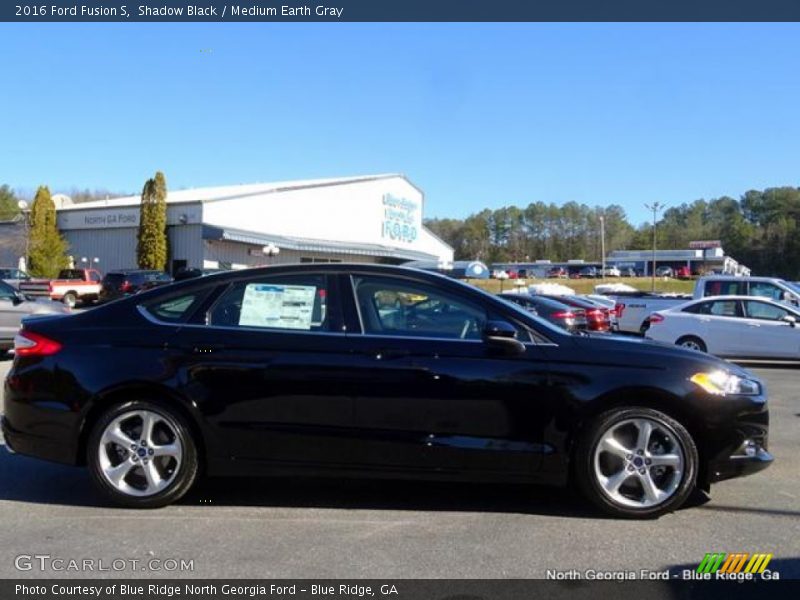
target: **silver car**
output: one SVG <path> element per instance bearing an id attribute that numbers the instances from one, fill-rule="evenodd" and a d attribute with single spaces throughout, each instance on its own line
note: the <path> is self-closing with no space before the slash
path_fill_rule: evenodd
<path id="1" fill-rule="evenodd" d="M 6 268 L 0 267 L 0 280 L 4 281 L 16 289 L 19 289 L 20 282 L 27 281 L 31 279 L 30 275 L 20 269 L 14 268 Z"/>
<path id="2" fill-rule="evenodd" d="M 70 313 L 70 309 L 63 304 L 49 300 L 34 300 L 26 297 L 4 281 L 0 280 L 0 354 L 13 347 L 13 340 L 19 329 L 23 318 L 35 315 Z"/>

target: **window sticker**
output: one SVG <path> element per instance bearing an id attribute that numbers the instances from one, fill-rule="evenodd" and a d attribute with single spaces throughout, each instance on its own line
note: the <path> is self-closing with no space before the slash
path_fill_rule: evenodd
<path id="1" fill-rule="evenodd" d="M 247 284 L 243 298 L 239 321 L 239 326 L 249 326 L 288 329 L 310 330 L 312 325 L 312 316 L 317 286 L 258 284 Z"/>

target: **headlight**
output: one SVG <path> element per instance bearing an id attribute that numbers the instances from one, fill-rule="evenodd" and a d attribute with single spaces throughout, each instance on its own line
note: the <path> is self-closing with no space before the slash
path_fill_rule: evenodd
<path id="1" fill-rule="evenodd" d="M 758 395 L 761 391 L 759 383 L 755 381 L 734 375 L 722 370 L 719 370 L 708 373 L 704 372 L 697 373 L 690 378 L 691 381 L 710 394 L 723 396 L 728 395 Z"/>

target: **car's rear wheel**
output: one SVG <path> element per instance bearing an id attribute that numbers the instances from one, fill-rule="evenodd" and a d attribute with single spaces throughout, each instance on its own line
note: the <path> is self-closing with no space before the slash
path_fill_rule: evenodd
<path id="1" fill-rule="evenodd" d="M 167 505 L 181 498 L 190 488 L 197 477 L 198 469 L 197 450 L 189 428 L 183 418 L 176 412 L 147 401 L 132 401 L 114 407 L 102 415 L 92 430 L 87 447 L 87 458 L 93 480 L 99 490 L 114 503 L 134 508 L 154 508 Z"/>
<path id="2" fill-rule="evenodd" d="M 586 497 L 605 512 L 618 517 L 633 518 L 655 517 L 680 507 L 692 492 L 696 482 L 699 458 L 696 446 L 691 436 L 681 424 L 662 412 L 647 408 L 617 408 L 598 416 L 579 441 L 576 453 L 576 470 L 577 482 Z"/>
<path id="3" fill-rule="evenodd" d="M 689 349 L 696 350 L 703 352 L 707 352 L 707 347 L 703 341 L 699 338 L 694 336 L 684 336 L 676 341 L 676 345 Z"/>

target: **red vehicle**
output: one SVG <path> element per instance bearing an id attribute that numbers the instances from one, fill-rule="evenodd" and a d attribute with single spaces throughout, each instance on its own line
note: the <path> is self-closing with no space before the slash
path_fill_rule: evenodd
<path id="1" fill-rule="evenodd" d="M 43 297 L 48 297 L 53 300 L 60 301 L 73 308 L 79 302 L 87 303 L 96 301 L 100 294 L 102 277 L 100 273 L 93 269 L 65 269 L 60 271 L 58 278 L 53 280 L 43 279 L 32 279 L 26 282 L 20 283 L 20 291 L 30 296 Z"/>
<path id="2" fill-rule="evenodd" d="M 606 308 L 600 307 L 590 301 L 572 296 L 555 296 L 547 295 L 546 297 L 575 308 L 584 310 L 587 324 L 587 329 L 591 331 L 607 332 L 612 330 L 611 322 L 610 309 Z"/>
<path id="3" fill-rule="evenodd" d="M 691 269 L 687 266 L 676 268 L 675 273 L 675 277 L 682 280 L 687 280 L 692 278 Z"/>

